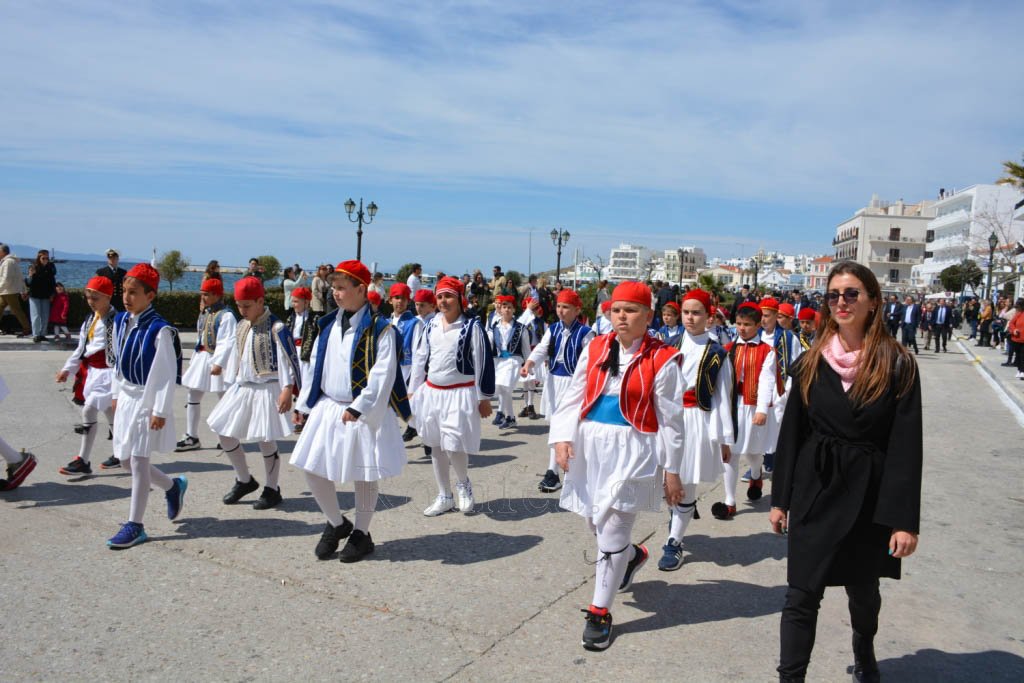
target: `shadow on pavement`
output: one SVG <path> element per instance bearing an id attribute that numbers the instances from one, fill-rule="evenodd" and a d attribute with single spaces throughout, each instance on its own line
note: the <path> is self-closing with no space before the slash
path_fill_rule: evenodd
<path id="1" fill-rule="evenodd" d="M 323 529 L 323 523 L 313 524 L 271 517 L 239 519 L 219 519 L 211 517 L 184 518 L 176 526 L 177 534 L 151 538 L 160 541 L 177 541 L 195 538 L 224 538 L 255 539 L 298 536 L 308 536 L 320 533 Z"/>
<path id="2" fill-rule="evenodd" d="M 303 492 L 300 497 L 286 497 L 281 505 L 276 509 L 285 512 L 306 512 L 321 513 L 320 509 L 309 492 Z M 412 500 L 409 496 L 385 494 L 379 494 L 375 512 L 384 512 L 407 504 Z M 353 491 L 338 491 L 337 495 L 340 508 L 344 511 L 355 510 L 355 497 Z"/>
<path id="3" fill-rule="evenodd" d="M 959 681 L 1011 681 L 1018 682 L 1024 680 L 1024 658 L 1008 652 L 991 650 L 982 652 L 964 653 L 951 653 L 933 649 L 924 649 L 917 652 L 894 659 L 879 660 L 879 668 L 884 680 L 912 682 Z"/>
<path id="4" fill-rule="evenodd" d="M 787 555 L 787 546 L 786 539 L 770 532 L 741 537 L 712 537 L 704 535 L 692 534 L 687 535 L 684 542 L 685 564 L 709 562 L 721 567 L 734 566 L 747 567 L 766 559 L 783 560 Z M 661 555 L 652 549 L 652 554 Z"/>
<path id="5" fill-rule="evenodd" d="M 224 459 L 207 461 L 170 461 L 164 462 L 154 461 L 154 465 L 167 474 L 208 472 L 217 471 L 228 471 L 232 470 L 231 465 Z"/>
<path id="6" fill-rule="evenodd" d="M 509 536 L 488 532 L 449 532 L 449 533 L 394 540 L 377 544 L 375 553 L 366 559 L 373 561 L 405 562 L 412 561 L 439 561 L 444 565 L 466 565 L 508 557 L 527 551 L 536 546 L 543 540 L 541 536 L 533 535 Z"/>
<path id="7" fill-rule="evenodd" d="M 12 492 L 3 494 L 3 500 L 13 502 L 22 503 L 21 507 L 33 507 L 28 503 L 34 503 L 34 507 L 52 507 L 74 505 L 122 499 L 130 497 L 130 488 L 103 484 L 93 484 L 84 482 L 76 483 L 43 482 L 24 485 Z"/>
<path id="8" fill-rule="evenodd" d="M 507 439 L 487 439 L 482 439 L 480 448 L 481 452 L 496 450 L 508 450 L 520 446 L 525 445 L 526 441 L 515 441 Z"/>
<path id="9" fill-rule="evenodd" d="M 469 464 L 470 468 L 480 468 L 501 464 L 518 459 L 513 455 L 487 455 L 471 454 L 469 457 Z"/>
<path id="10" fill-rule="evenodd" d="M 728 580 L 716 581 L 701 581 L 695 584 L 676 584 L 657 579 L 649 580 L 641 574 L 632 588 L 632 600 L 626 599 L 624 603 L 651 614 L 641 619 L 616 625 L 619 634 L 652 631 L 678 626 L 723 621 L 736 618 L 753 618 L 781 612 L 785 597 L 786 586 L 765 587 L 758 585 Z"/>
<path id="11" fill-rule="evenodd" d="M 559 498 L 555 495 L 551 497 L 542 498 L 536 497 L 503 498 L 479 502 L 476 506 L 475 513 L 485 516 L 492 520 L 501 522 L 520 521 L 534 518 L 549 514 L 567 512 L 559 507 Z"/>

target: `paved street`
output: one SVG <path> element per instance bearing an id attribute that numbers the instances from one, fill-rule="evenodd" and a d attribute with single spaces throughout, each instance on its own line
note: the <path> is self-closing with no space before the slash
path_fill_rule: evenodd
<path id="1" fill-rule="evenodd" d="M 127 514 L 130 478 L 119 469 L 72 482 L 56 471 L 76 454 L 78 413 L 68 400 L 69 390 L 51 382 L 66 354 L 1 339 L 0 371 L 14 393 L 0 407 L 0 434 L 14 445 L 34 451 L 41 463 L 23 487 L 0 498 L 0 594 L 3 606 L 2 680 L 502 680 L 540 677 L 558 680 L 772 681 L 785 576 L 785 541 L 767 532 L 767 498 L 755 505 L 741 503 L 738 517 L 722 523 L 709 515 L 720 485 L 703 487 L 699 519 L 690 526 L 685 567 L 674 574 L 656 571 L 667 514 L 642 514 L 635 538 L 651 535 L 652 561 L 614 608 L 616 639 L 609 651 L 595 655 L 580 648 L 581 613 L 592 595 L 594 544 L 581 519 L 557 508 L 557 497 L 535 490 L 546 463 L 546 425 L 536 420 L 506 434 L 486 425 L 482 453 L 471 460 L 478 512 L 427 519 L 420 514 L 436 494 L 430 465 L 415 441 L 408 450 L 410 463 L 401 477 L 387 482 L 371 531 L 378 548 L 369 560 L 353 565 L 317 561 L 312 552 L 324 524 L 299 472 L 286 466 L 282 478 L 283 506 L 267 513 L 219 502 L 232 483 L 232 472 L 207 429 L 200 435 L 204 450 L 154 460 L 169 473 L 187 473 L 190 485 L 181 519 L 167 522 L 162 497 L 155 491 L 145 520 L 151 543 L 116 553 L 103 545 Z M 994 351 L 982 350 L 978 361 L 952 342 L 948 353 L 921 352 L 925 415 L 925 470 L 923 524 L 919 553 L 904 563 L 904 581 L 885 583 L 877 652 L 888 681 L 1024 681 L 1024 465 L 1021 424 L 976 366 L 984 364 L 1014 391 L 1013 376 Z M 826 592 L 809 680 L 846 681 L 852 660 L 843 590 Z M 94 464 L 110 455 L 110 442 L 99 438 Z M 355 506 L 350 486 L 340 493 L 343 509 Z M 184 391 L 179 389 L 178 432 L 184 426 Z M 249 462 L 257 479 L 263 477 L 256 453 Z"/>

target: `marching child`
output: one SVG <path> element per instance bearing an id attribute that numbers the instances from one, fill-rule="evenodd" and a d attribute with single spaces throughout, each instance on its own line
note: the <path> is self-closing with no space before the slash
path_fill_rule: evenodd
<path id="1" fill-rule="evenodd" d="M 683 329 L 680 323 L 681 315 L 681 309 L 679 304 L 674 301 L 669 301 L 662 307 L 661 314 L 663 323 L 658 330 L 658 337 L 667 344 L 674 345 L 678 337 L 683 333 Z"/>
<path id="2" fill-rule="evenodd" d="M 678 504 L 683 492 L 678 474 L 683 452 L 683 410 L 679 352 L 646 332 L 654 316 L 649 288 L 639 282 L 624 282 L 613 290 L 611 315 L 614 331 L 590 341 L 580 358 L 570 384 L 552 419 L 549 441 L 555 448 L 559 467 L 567 473 L 559 505 L 586 518 L 590 531 L 596 534 L 598 560 L 592 603 L 587 610 L 581 645 L 587 650 L 604 650 L 611 642 L 612 616 L 610 612 L 615 593 L 627 591 L 649 555 L 646 547 L 631 543 L 631 535 L 638 511 L 657 510 L 662 493 L 670 505 Z"/>
<path id="3" fill-rule="evenodd" d="M 610 320 L 611 300 L 608 299 L 600 304 L 602 315 L 598 315 L 593 328 L 595 335 L 600 336 L 606 334 L 612 331 L 612 324 Z"/>
<path id="4" fill-rule="evenodd" d="M 249 276 L 236 282 L 234 288 L 235 301 L 242 319 L 238 325 L 225 370 L 225 381 L 231 385 L 208 418 L 209 427 L 219 436 L 219 444 L 235 470 L 235 484 L 222 500 L 226 504 L 236 504 L 245 496 L 259 489 L 259 484 L 251 475 L 240 443 L 258 442 L 263 459 L 266 483 L 259 498 L 252 506 L 258 511 L 277 507 L 282 501 L 279 485 L 280 466 L 277 441 L 291 434 L 290 421 L 286 416 L 292 409 L 293 388 L 300 386 L 300 368 L 293 339 L 288 329 L 265 305 L 263 283 L 257 278 Z"/>
<path id="5" fill-rule="evenodd" d="M 159 286 L 159 272 L 148 264 L 141 262 L 128 271 L 123 282 L 123 301 L 125 310 L 114 317 L 113 335 L 116 360 L 114 380 L 115 408 L 113 448 L 123 463 L 127 460 L 132 476 L 131 500 L 128 520 L 106 544 L 113 549 L 128 548 L 149 540 L 142 523 L 152 485 L 165 492 L 168 519 L 175 520 L 180 514 L 188 482 L 185 477 L 171 478 L 150 463 L 152 453 L 171 453 L 175 447 L 173 404 L 175 387 L 181 366 L 181 353 L 177 330 L 161 317 L 152 306 Z"/>
<path id="6" fill-rule="evenodd" d="M 358 260 L 340 262 L 330 278 L 338 309 L 318 320 L 320 331 L 313 345 L 313 371 L 298 400 L 299 411 L 309 414 L 289 462 L 304 471 L 306 482 L 328 523 L 314 552 L 319 559 L 331 558 L 342 539 L 349 538 L 339 557 L 341 562 L 355 563 L 374 551 L 374 545 L 368 529 L 377 503 L 380 480 L 399 475 L 407 460 L 397 424 L 396 412 L 408 421 L 410 415 L 404 380 L 399 369 L 400 335 L 385 317 L 373 315 L 367 299 L 367 288 L 371 281 L 370 271 Z M 356 505 L 354 526 L 340 511 L 335 485 L 353 480 Z"/>
<path id="7" fill-rule="evenodd" d="M 752 474 L 747 493 L 748 500 L 755 501 L 761 498 L 762 492 L 761 468 L 764 454 L 768 446 L 769 434 L 767 422 L 772 399 L 781 386 L 776 380 L 774 351 L 762 338 L 760 333 L 761 311 L 756 303 L 746 301 L 737 309 L 736 318 L 737 339 L 725 347 L 733 369 L 733 384 L 730 399 L 732 410 L 734 445 L 724 465 L 724 502 L 716 502 L 710 511 L 718 519 L 730 519 L 736 515 L 735 491 L 738 478 L 739 461 L 744 458 L 749 462 Z"/>
<path id="8" fill-rule="evenodd" d="M 323 313 L 312 310 L 311 305 L 313 298 L 313 291 L 309 288 L 300 286 L 294 289 L 291 296 L 292 308 L 288 313 L 285 324 L 290 331 L 299 357 L 300 376 L 303 384 L 312 371 L 310 362 L 313 344 L 319 332 L 317 321 Z M 293 412 L 293 428 L 296 433 L 300 433 L 303 428 L 303 421 L 297 409 Z"/>
<path id="9" fill-rule="evenodd" d="M 816 317 L 816 312 L 808 306 L 802 308 L 798 315 L 799 329 L 799 340 L 802 347 L 805 350 L 809 349 L 815 339 L 817 322 Z"/>
<path id="10" fill-rule="evenodd" d="M 434 471 L 439 490 L 438 498 L 423 512 L 427 516 L 436 516 L 456 508 L 465 513 L 472 512 L 475 503 L 468 473 L 469 453 L 479 453 L 481 434 L 481 419 L 491 415 L 490 400 L 495 391 L 494 367 L 486 332 L 477 318 L 467 318 L 463 312 L 465 304 L 462 282 L 454 277 L 443 277 L 434 286 L 438 313 L 426 327 L 423 342 L 415 351 L 410 390 L 418 432 L 424 445 L 431 447 Z M 455 470 L 457 479 L 454 500 L 450 480 L 450 468 Z"/>
<path id="11" fill-rule="evenodd" d="M 64 286 L 61 282 L 55 284 L 55 293 L 52 300 L 49 318 L 49 322 L 53 328 L 54 342 L 59 341 L 62 334 L 65 341 L 71 341 L 71 336 L 68 327 L 68 316 L 70 305 L 70 301 Z"/>
<path id="12" fill-rule="evenodd" d="M 550 421 L 570 385 L 580 357 L 583 351 L 595 335 L 593 331 L 578 319 L 583 304 L 577 293 L 570 289 L 562 289 L 556 297 L 556 312 L 558 319 L 545 333 L 540 342 L 534 349 L 520 372 L 523 377 L 528 376 L 536 366 L 547 364 L 541 400 L 542 412 Z M 548 468 L 537 488 L 542 492 L 555 492 L 563 486 L 559 476 L 554 447 L 549 445 L 549 455 Z"/>
<path id="13" fill-rule="evenodd" d="M 792 381 L 790 375 L 792 365 L 803 351 L 797 335 L 779 323 L 781 310 L 779 302 L 767 296 L 759 302 L 762 313 L 762 340 L 771 345 L 775 355 L 775 369 L 780 389 L 778 395 L 773 397 L 767 423 L 769 435 L 763 464 L 766 472 L 771 473 L 773 464 L 775 448 Z M 744 481 L 752 481 L 749 475 L 744 477 Z"/>
<path id="14" fill-rule="evenodd" d="M 98 416 L 102 411 L 112 429 L 114 421 L 112 372 L 116 361 L 112 330 L 116 311 L 111 304 L 114 288 L 112 281 L 102 276 L 94 276 L 88 281 L 84 292 L 86 301 L 93 314 L 83 323 L 79 335 L 78 346 L 55 377 L 57 383 L 65 383 L 69 376 L 76 376 L 82 366 L 86 368 L 86 377 L 83 391 L 82 422 L 76 429 L 82 436 L 79 453 L 72 461 L 59 470 L 62 475 L 92 475 L 91 454 L 98 429 Z"/>
<path id="15" fill-rule="evenodd" d="M 529 333 L 527 338 L 531 349 L 537 346 L 544 335 L 546 329 L 544 308 L 539 301 L 527 296 L 523 301 L 524 312 L 517 320 L 527 328 Z M 534 406 L 535 396 L 543 385 L 545 369 L 543 365 L 538 365 L 525 375 L 518 379 L 523 390 L 524 408 L 517 414 L 522 418 L 536 419 L 540 417 Z"/>
<path id="16" fill-rule="evenodd" d="M 392 285 L 389 291 L 389 301 L 392 307 L 391 325 L 399 332 L 401 341 L 400 354 L 400 369 L 404 382 L 407 386 L 411 374 L 414 344 L 418 336 L 422 322 L 410 308 L 411 290 L 407 284 L 398 282 Z M 411 441 L 416 435 L 416 431 L 413 425 L 409 424 L 402 436 L 404 442 Z M 417 292 L 430 290 L 417 290 Z"/>
<path id="17" fill-rule="evenodd" d="M 186 410 L 186 428 L 184 438 L 177 442 L 175 452 L 183 452 L 200 449 L 201 445 L 198 438 L 201 403 L 203 396 L 209 392 L 217 393 L 218 398 L 223 397 L 225 389 L 224 372 L 235 338 L 237 324 L 234 314 L 223 302 L 223 281 L 218 278 L 208 278 L 203 281 L 200 287 L 201 312 L 197 321 L 197 340 L 189 366 L 182 378 L 182 384 L 188 391 Z"/>
<path id="18" fill-rule="evenodd" d="M 683 540 L 690 520 L 696 517 L 697 485 L 702 482 L 716 482 L 721 475 L 723 462 L 730 459 L 730 448 L 734 440 L 731 402 L 732 370 L 725 349 L 710 338 L 706 328 L 712 306 L 710 294 L 702 289 L 692 289 L 684 297 L 681 309 L 684 334 L 677 339 L 682 356 L 684 440 L 682 462 L 679 473 L 684 493 L 681 501 L 670 509 L 670 529 L 658 570 L 675 571 L 683 565 Z"/>
<path id="19" fill-rule="evenodd" d="M 425 288 L 419 288 L 414 295 L 414 303 L 417 317 L 422 323 L 414 328 L 413 351 L 415 356 L 415 352 L 424 342 L 424 332 L 436 313 L 436 300 L 432 290 Z M 432 453 L 431 446 L 423 445 L 424 457 L 430 457 Z M 412 416 L 409 426 L 415 430 L 415 416 Z M 477 314 L 468 317 L 479 317 L 479 312 Z"/>
<path id="20" fill-rule="evenodd" d="M 516 426 L 516 420 L 513 404 L 513 390 L 519 379 L 520 369 L 528 358 L 531 348 L 529 328 L 515 319 L 515 297 L 510 295 L 497 295 L 495 299 L 498 317 L 490 326 L 490 352 L 494 359 L 495 387 L 498 398 L 498 409 L 493 423 L 501 429 L 509 429 Z"/>
<path id="21" fill-rule="evenodd" d="M 6 466 L 6 478 L 0 478 L 0 491 L 10 491 L 18 488 L 34 469 L 37 463 L 36 457 L 32 454 L 24 451 L 18 452 L 4 440 L 0 437 L 0 455 Z M 0 376 L 0 402 L 2 402 L 9 392 L 8 388 L 2 376 Z"/>

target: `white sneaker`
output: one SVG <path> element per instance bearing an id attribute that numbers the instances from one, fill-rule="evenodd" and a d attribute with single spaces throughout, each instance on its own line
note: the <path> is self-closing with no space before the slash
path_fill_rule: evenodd
<path id="1" fill-rule="evenodd" d="M 440 515 L 454 509 L 454 505 L 453 498 L 449 496 L 438 495 L 432 505 L 425 509 L 423 514 L 426 516 L 431 517 Z"/>
<path id="2" fill-rule="evenodd" d="M 456 484 L 456 495 L 457 503 L 456 508 L 463 513 L 468 513 L 473 511 L 475 504 L 471 483 L 468 479 L 464 482 L 460 482 Z"/>
<path id="3" fill-rule="evenodd" d="M 1016 378 L 1019 379 L 1024 379 L 1024 372 L 1017 371 Z"/>

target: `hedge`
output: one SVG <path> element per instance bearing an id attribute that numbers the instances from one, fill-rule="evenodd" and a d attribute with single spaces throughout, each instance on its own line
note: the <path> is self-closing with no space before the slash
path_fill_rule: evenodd
<path id="1" fill-rule="evenodd" d="M 160 292 L 154 301 L 154 306 L 158 313 L 181 330 L 195 330 L 199 313 L 199 292 L 191 291 Z M 70 302 L 68 324 L 71 330 L 76 331 L 90 314 L 84 295 L 84 289 L 68 289 Z M 265 299 L 272 312 L 280 318 L 284 320 L 284 293 L 280 290 L 271 290 L 266 293 Z M 232 293 L 225 293 L 224 302 L 233 308 L 234 300 Z"/>

